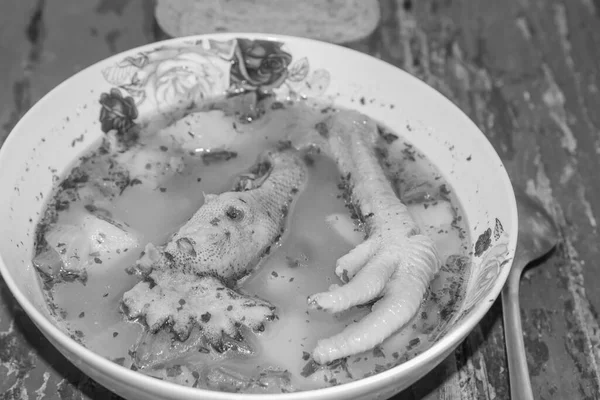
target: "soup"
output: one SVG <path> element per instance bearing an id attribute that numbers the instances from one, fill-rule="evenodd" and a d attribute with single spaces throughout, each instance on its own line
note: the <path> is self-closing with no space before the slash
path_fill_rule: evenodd
<path id="1" fill-rule="evenodd" d="M 130 268 L 138 261 L 146 243 L 164 244 L 204 203 L 206 194 L 229 192 L 240 173 L 249 169 L 264 150 L 288 143 L 295 147 L 306 144 L 305 133 L 336 110 L 301 101 L 283 103 L 266 98 L 260 106 L 265 112 L 250 118 L 218 110 L 191 113 L 154 136 L 142 139 L 132 148 L 117 152 L 109 135 L 80 159 L 59 185 L 38 227 L 35 264 L 40 272 L 48 303 L 58 326 L 88 348 L 121 365 L 155 377 L 185 385 L 217 390 L 266 393 L 315 389 L 344 383 L 384 371 L 415 356 L 433 344 L 460 305 L 464 290 L 463 279 L 468 276 L 470 243 L 459 203 L 437 167 L 406 140 L 384 127 L 380 127 L 383 169 L 423 232 L 434 240 L 443 266 L 433 281 L 416 317 L 376 348 L 323 365 L 316 364 L 309 356 L 318 339 L 332 336 L 370 311 L 369 303 L 335 315 L 308 308 L 307 297 L 340 282 L 334 271 L 335 261 L 364 239 L 364 227 L 348 203 L 337 165 L 324 154 L 310 153 L 307 184 L 290 208 L 283 235 L 249 275 L 236 284 L 238 289 L 276 305 L 278 318 L 265 324 L 262 332 L 246 330 L 242 339 L 226 338 L 223 349 L 199 347 L 176 358 L 144 365 L 136 352 L 145 329 L 144 321 L 131 321 L 123 316 L 122 296 L 143 279 Z M 92 256 L 85 265 L 75 250 L 83 232 L 101 239 L 86 250 Z M 67 265 L 52 250 L 69 253 L 74 265 Z M 192 143 L 202 143 L 202 147 L 190 147 Z"/>

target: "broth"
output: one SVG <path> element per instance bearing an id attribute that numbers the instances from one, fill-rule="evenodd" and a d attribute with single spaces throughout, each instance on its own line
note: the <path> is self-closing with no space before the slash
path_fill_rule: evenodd
<path id="1" fill-rule="evenodd" d="M 373 350 L 321 367 L 311 362 L 308 358 L 318 339 L 331 336 L 369 312 L 368 304 L 337 315 L 308 310 L 306 299 L 308 295 L 326 290 L 333 283 L 340 283 L 334 272 L 335 260 L 350 251 L 362 235 L 361 223 L 351 220 L 340 187 L 340 175 L 334 162 L 325 156 L 316 156 L 310 168 L 307 187 L 300 195 L 289 215 L 285 234 L 274 249 L 241 284 L 242 291 L 260 296 L 277 306 L 279 318 L 266 324 L 264 333 L 247 333 L 246 338 L 256 351 L 252 356 L 206 354 L 199 352 L 171 362 L 156 369 L 142 371 L 156 377 L 187 385 L 221 390 L 258 392 L 306 390 L 344 383 L 380 372 L 406 361 L 429 347 L 460 306 L 464 290 L 463 279 L 468 276 L 469 239 L 460 207 L 448 184 L 434 165 L 402 137 L 381 128 L 388 156 L 384 169 L 423 230 L 434 239 L 443 263 L 440 273 L 434 280 L 417 316 L 406 326 Z M 121 296 L 141 279 L 127 272 L 139 257 L 145 243 L 163 244 L 203 203 L 203 193 L 219 193 L 230 190 L 235 177 L 254 163 L 261 151 L 284 139 L 295 141 L 331 111 L 299 102 L 291 104 L 273 103 L 268 112 L 250 123 L 241 123 L 238 118 L 215 111 L 194 114 L 166 129 L 164 133 L 146 141 L 144 147 L 160 155 L 161 162 L 147 163 L 137 170 L 159 176 L 153 184 L 130 181 L 119 195 L 102 199 L 92 208 L 84 195 L 85 181 L 79 185 L 79 196 L 66 199 L 60 193 L 71 186 L 72 174 L 64 180 L 38 229 L 38 254 L 45 250 L 44 234 L 57 224 L 81 225 L 82 217 L 99 206 L 116 221 L 126 224 L 139 243 L 89 266 L 81 276 L 56 278 L 41 270 L 48 302 L 59 326 L 92 351 L 132 369 L 132 350 L 143 330 L 141 323 L 127 321 L 120 310 Z M 201 137 L 206 148 L 201 151 L 181 152 L 170 134 L 189 128 L 188 136 Z M 87 165 L 90 169 L 106 167 L 112 156 L 101 149 L 107 146 L 106 138 L 103 145 L 83 157 L 78 165 Z M 225 146 L 228 152 L 206 152 Z M 173 167 L 173 160 L 180 160 L 176 168 L 162 168 L 167 164 Z M 156 172 L 176 169 L 172 176 Z"/>

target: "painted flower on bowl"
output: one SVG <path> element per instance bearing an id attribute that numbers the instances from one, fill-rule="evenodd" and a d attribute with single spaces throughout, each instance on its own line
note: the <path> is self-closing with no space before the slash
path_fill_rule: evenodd
<path id="1" fill-rule="evenodd" d="M 258 40 L 238 39 L 233 63 L 230 71 L 231 81 L 237 85 L 240 89 L 252 90 L 257 89 L 268 90 L 278 87 L 284 82 L 288 75 L 288 67 L 292 60 L 292 55 L 281 49 L 283 43 L 274 41 Z"/>
<path id="2" fill-rule="evenodd" d="M 511 261 L 508 257 L 509 252 L 506 240 L 500 241 L 486 253 L 478 270 L 474 271 L 469 281 L 466 291 L 466 296 L 463 305 L 463 314 L 467 313 L 477 304 L 482 300 L 495 284 L 504 266 Z M 505 239 L 508 236 L 504 235 Z"/>
<path id="3" fill-rule="evenodd" d="M 134 121 L 138 116 L 138 112 L 134 101 L 132 97 L 123 97 L 120 90 L 116 88 L 112 88 L 109 93 L 102 93 L 99 101 L 102 107 L 101 108 L 99 120 L 101 123 L 101 130 L 106 133 L 113 129 L 118 131 L 120 134 L 124 134 L 134 125 Z"/>
<path id="4" fill-rule="evenodd" d="M 284 49 L 285 43 L 267 40 L 253 40 L 240 38 L 221 41 L 212 39 L 196 40 L 177 46 L 161 46 L 126 58 L 102 69 L 103 77 L 120 95 L 104 94 L 101 102 L 106 110 L 102 113 L 103 130 L 118 129 L 131 133 L 131 125 L 136 127 L 140 135 L 151 134 L 182 117 L 191 110 L 198 110 L 209 108 L 226 97 L 249 91 L 271 92 L 280 98 L 318 97 L 324 94 L 330 83 L 329 71 L 322 69 L 311 69 L 308 57 L 300 57 L 293 63 L 293 56 Z M 112 111 L 112 102 L 120 103 L 126 95 L 129 103 L 121 108 L 135 107 L 135 115 L 128 117 L 118 110 Z"/>
<path id="5" fill-rule="evenodd" d="M 154 74 L 153 88 L 157 106 L 164 112 L 174 107 L 188 107 L 196 103 L 201 103 L 205 98 L 217 95 L 224 94 L 228 86 L 228 82 L 224 78 L 223 68 L 215 64 L 210 56 L 192 52 L 186 52 L 162 61 L 157 65 Z"/>

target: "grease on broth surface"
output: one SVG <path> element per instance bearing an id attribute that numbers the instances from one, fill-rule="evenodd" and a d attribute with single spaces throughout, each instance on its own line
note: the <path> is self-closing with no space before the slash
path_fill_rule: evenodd
<path id="1" fill-rule="evenodd" d="M 302 143 L 303 135 L 331 111 L 302 103 L 284 104 L 276 102 L 260 118 L 248 123 L 216 111 L 191 114 L 144 143 L 138 156 L 122 153 L 116 156 L 109 151 L 110 141 L 105 138 L 101 146 L 83 157 L 75 170 L 61 184 L 38 229 L 38 257 L 36 261 L 50 306 L 60 327 L 90 349 L 122 365 L 135 369 L 132 350 L 143 331 L 142 323 L 126 321 L 119 309 L 122 295 L 139 281 L 140 277 L 127 273 L 147 243 L 163 244 L 203 203 L 204 193 L 219 193 L 230 190 L 235 177 L 254 163 L 262 150 L 283 140 Z M 334 273 L 335 260 L 345 254 L 364 236 L 360 221 L 352 220 L 336 165 L 328 157 L 316 155 L 310 164 L 308 183 L 289 214 L 286 232 L 276 247 L 240 285 L 240 290 L 263 298 L 277 306 L 278 319 L 268 323 L 263 333 L 246 332 L 244 344 L 251 352 L 238 348 L 220 354 L 205 349 L 143 373 L 186 385 L 227 391 L 270 392 L 306 390 L 343 383 L 378 373 L 403 362 L 426 350 L 441 333 L 460 305 L 469 266 L 469 240 L 456 197 L 434 165 L 403 138 L 381 127 L 383 164 L 398 193 L 422 228 L 436 243 L 443 265 L 417 315 L 408 325 L 373 350 L 321 367 L 310 361 L 309 356 L 318 339 L 331 336 L 367 313 L 369 304 L 335 315 L 307 310 L 306 297 L 340 281 Z M 85 227 L 84 217 L 90 214 L 124 228 L 115 234 L 115 240 L 124 245 L 116 250 L 99 249 L 96 257 L 83 269 L 69 271 L 53 269 L 51 261 L 39 259 L 47 249 L 48 234 L 58 225 Z M 93 188 L 91 176 L 99 171 L 110 178 Z M 67 240 L 78 240 L 69 232 L 62 234 Z M 122 170 L 119 163 L 128 163 L 128 173 Z M 202 142 L 202 150 L 191 145 Z"/>

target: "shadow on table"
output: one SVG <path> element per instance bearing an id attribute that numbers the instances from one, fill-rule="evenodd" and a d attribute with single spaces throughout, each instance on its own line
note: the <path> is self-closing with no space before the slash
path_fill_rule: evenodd
<path id="1" fill-rule="evenodd" d="M 496 326 L 501 325 L 502 315 L 501 300 L 497 299 L 489 311 L 466 339 L 457 348 L 450 356 L 428 374 L 412 386 L 394 397 L 392 400 L 418 400 L 427 398 L 437 392 L 432 398 L 463 398 L 460 394 L 470 390 L 467 386 L 476 387 L 476 393 L 469 393 L 464 398 L 482 398 L 489 388 L 483 382 L 466 385 L 467 382 L 458 375 L 459 371 L 465 371 L 461 374 L 467 379 L 473 378 L 474 374 L 465 370 L 469 368 L 480 369 L 486 376 L 498 398 L 508 398 L 509 389 L 506 371 L 507 371 L 503 334 L 497 334 L 503 331 Z M 489 342 L 502 343 L 500 347 L 494 346 L 491 350 Z M 481 356 L 485 361 L 485 368 L 481 364 Z"/>
<path id="2" fill-rule="evenodd" d="M 0 363 L 9 364 L 14 368 L 21 385 L 25 384 L 25 378 L 29 375 L 34 375 L 36 368 L 43 370 L 40 374 L 48 370 L 52 370 L 51 375 L 56 375 L 59 382 L 56 388 L 58 399 L 82 399 L 87 398 L 109 400 L 118 400 L 123 399 L 94 381 L 82 372 L 61 354 L 43 335 L 17 302 L 10 292 L 4 281 L 0 276 L 0 312 L 8 317 L 13 323 L 12 328 L 0 334 Z M 15 398 L 16 390 L 12 388 L 13 396 L 7 392 L 10 388 L 4 388 L 5 392 L 3 398 L 10 399 Z M 46 365 L 40 367 L 40 362 Z M 22 388 L 15 388 L 20 392 Z M 49 394 L 51 388 L 47 388 Z"/>

